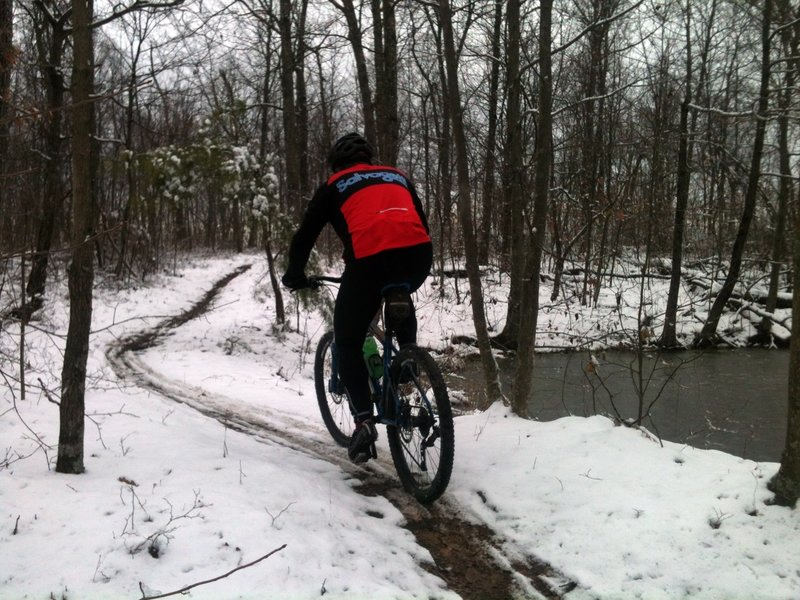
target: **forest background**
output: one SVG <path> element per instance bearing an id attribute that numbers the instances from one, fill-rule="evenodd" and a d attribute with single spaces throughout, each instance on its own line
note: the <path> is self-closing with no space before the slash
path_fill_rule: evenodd
<path id="1" fill-rule="evenodd" d="M 665 315 L 643 315 L 637 344 L 712 346 L 720 342 L 717 327 L 724 308 L 749 295 L 739 285 L 743 269 L 761 268 L 767 280 L 760 341 L 774 343 L 771 315 L 792 289 L 793 223 L 797 223 L 797 83 L 800 73 L 800 10 L 787 0 L 731 1 L 574 0 L 570 2 L 374 0 L 239 0 L 224 4 L 182 0 L 117 2 L 0 0 L 0 244 L 3 287 L 24 290 L 4 319 L 28 323 L 40 309 L 47 279 L 69 267 L 70 324 L 62 374 L 59 471 L 82 471 L 83 397 L 95 267 L 131 283 L 169 267 L 179 254 L 201 249 L 264 249 L 273 277 L 278 320 L 284 311 L 277 279 L 287 239 L 315 185 L 326 176 L 324 156 L 335 137 L 357 128 L 375 143 L 380 160 L 408 170 L 424 197 L 438 253 L 436 276 L 466 268 L 476 334 L 486 378 L 486 402 L 501 399 L 492 345 L 517 351 L 513 405 L 519 409 L 530 386 L 541 276 L 554 277 L 554 296 L 565 271 L 582 275 L 580 303 L 595 303 L 620 256 L 637 255 L 643 280 L 657 271 L 671 279 Z M 696 339 L 680 339 L 675 329 L 684 264 L 708 266 L 713 304 Z M 505 329 L 491 339 L 486 327 L 479 266 L 494 264 L 511 276 Z M 339 251 L 329 232 L 319 250 L 321 258 Z M 796 441 L 793 487 L 800 490 L 800 441 Z M 791 378 L 800 368 L 793 357 L 789 393 L 800 394 Z"/>

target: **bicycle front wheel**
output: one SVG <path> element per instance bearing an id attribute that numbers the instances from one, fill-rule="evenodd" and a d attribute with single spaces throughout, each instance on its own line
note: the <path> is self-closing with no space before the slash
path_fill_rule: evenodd
<path id="1" fill-rule="evenodd" d="M 409 345 L 402 348 L 392 362 L 391 373 L 392 387 L 398 399 L 398 412 L 395 425 L 387 426 L 387 436 L 394 464 L 404 488 L 422 503 L 430 503 L 440 497 L 449 483 L 454 459 L 454 431 L 452 411 L 445 382 L 437 365 L 429 353 L 415 345 Z"/>
<path id="2" fill-rule="evenodd" d="M 316 351 L 314 369 L 315 389 L 321 415 L 326 427 L 336 443 L 344 447 L 348 446 L 354 427 L 348 399 L 344 386 L 334 368 L 334 361 L 333 332 L 327 332 L 321 338 Z"/>

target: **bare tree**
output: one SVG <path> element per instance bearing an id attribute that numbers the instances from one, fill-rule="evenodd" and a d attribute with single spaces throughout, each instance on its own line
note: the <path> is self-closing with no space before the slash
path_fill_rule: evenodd
<path id="1" fill-rule="evenodd" d="M 297 135 L 297 154 L 299 158 L 299 195 L 304 201 L 310 192 L 309 163 L 308 157 L 309 117 L 308 94 L 306 79 L 306 69 L 305 62 L 307 51 L 306 29 L 308 10 L 308 0 L 301 0 L 298 4 L 296 23 L 294 61 L 294 74 L 296 99 L 295 104 L 296 115 L 295 120 Z"/>
<path id="2" fill-rule="evenodd" d="M 41 121 L 41 137 L 43 150 L 42 163 L 42 183 L 39 215 L 34 254 L 27 286 L 28 301 L 27 309 L 28 316 L 40 308 L 45 289 L 51 250 L 59 231 L 59 224 L 62 220 L 63 207 L 67 194 L 63 167 L 64 159 L 64 126 L 65 106 L 64 57 L 69 37 L 69 12 L 57 4 L 34 3 L 29 11 L 35 28 L 34 32 L 38 54 L 38 62 L 45 88 L 44 93 L 45 98 L 44 117 Z"/>
<path id="3" fill-rule="evenodd" d="M 72 190 L 71 257 L 68 273 L 70 315 L 62 370 L 59 444 L 56 468 L 58 472 L 76 474 L 84 472 L 84 415 L 86 374 L 92 314 L 92 297 L 94 278 L 94 258 L 93 254 L 97 208 L 95 194 L 95 178 L 98 160 L 95 126 L 95 89 L 94 30 L 102 25 L 140 7 L 153 6 L 145 1 L 136 2 L 123 10 L 115 10 L 112 16 L 94 22 L 94 0 L 72 0 L 70 15 L 72 27 L 73 50 L 71 123 L 72 143 Z"/>
<path id="4" fill-rule="evenodd" d="M 495 338 L 495 342 L 507 348 L 516 349 L 521 335 L 521 318 L 525 272 L 525 230 L 524 226 L 527 206 L 523 192 L 524 168 L 523 149 L 522 104 L 522 85 L 520 69 L 521 36 L 520 13 L 520 0 L 509 0 L 507 4 L 507 20 L 508 36 L 506 54 L 507 83 L 508 87 L 506 137 L 504 154 L 505 170 L 504 184 L 506 213 L 510 219 L 510 291 L 506 318 L 503 331 Z"/>
<path id="5" fill-rule="evenodd" d="M 296 32 L 293 26 L 293 3 L 289 0 L 280 0 L 279 5 L 278 29 L 280 38 L 282 110 L 286 181 L 286 191 L 287 205 L 292 214 L 299 215 L 302 210 L 300 156 L 300 150 L 295 93 L 295 79 L 297 57 L 294 42 L 296 34 L 301 36 L 304 32 Z"/>
<path id="6" fill-rule="evenodd" d="M 687 208 L 689 199 L 690 169 L 689 111 L 692 100 L 691 6 L 691 2 L 687 0 L 685 17 L 686 37 L 686 72 L 684 86 L 684 96 L 680 110 L 680 136 L 677 165 L 677 185 L 672 245 L 671 277 L 664 319 L 664 326 L 660 342 L 662 346 L 673 347 L 677 345 L 676 330 L 678 303 L 682 274 L 684 235 Z"/>
<path id="7" fill-rule="evenodd" d="M 353 0 L 344 0 L 340 3 L 334 0 L 330 0 L 333 5 L 343 13 L 346 22 L 348 33 L 348 39 L 351 45 L 355 61 L 358 86 L 361 99 L 361 105 L 364 123 L 364 133 L 367 139 L 377 144 L 377 138 L 375 116 L 375 109 L 370 81 L 362 30 Z"/>
<path id="8" fill-rule="evenodd" d="M 397 160 L 399 149 L 399 134 L 400 128 L 398 108 L 398 66 L 396 17 L 394 0 L 371 0 L 373 21 L 375 85 L 376 128 L 378 151 L 381 160 L 393 165 Z"/>
<path id="9" fill-rule="evenodd" d="M 436 247 L 453 249 L 448 253 L 441 251 L 436 253 L 440 283 L 440 293 L 444 294 L 444 274 L 446 262 L 456 256 L 459 248 L 452 221 L 448 218 L 452 211 L 453 201 L 453 174 L 452 155 L 453 137 L 451 133 L 451 125 L 449 96 L 440 20 L 436 20 L 433 7 L 424 6 L 421 10 L 433 38 L 426 44 L 419 33 L 412 40 L 412 56 L 420 77 L 424 83 L 424 106 L 427 110 L 423 121 L 428 125 L 421 133 L 425 150 L 426 162 L 429 166 L 424 179 L 433 240 Z M 426 30 L 424 26 L 417 25 L 414 21 L 414 31 Z M 435 69 L 431 69 L 431 61 L 435 61 Z M 458 284 L 456 280 L 456 292 L 458 295 Z"/>
<path id="10" fill-rule="evenodd" d="M 787 434 L 779 471 L 769 483 L 769 487 L 776 495 L 777 502 L 794 505 L 800 497 L 800 213 L 795 217 L 794 238 L 794 270 L 792 320 L 792 332 L 789 365 Z"/>
<path id="11" fill-rule="evenodd" d="M 545 241 L 552 155 L 552 65 L 551 51 L 552 27 L 552 0 L 540 0 L 538 114 L 535 160 L 533 231 L 530 236 L 530 245 L 526 256 L 524 290 L 522 299 L 521 324 L 521 335 L 519 340 L 512 407 L 518 415 L 526 417 L 533 377 L 534 355 L 539 306 L 540 272 Z"/>
<path id="12" fill-rule="evenodd" d="M 492 352 L 487 326 L 477 252 L 477 244 L 472 217 L 471 194 L 467 149 L 459 84 L 452 18 L 452 11 L 449 0 L 439 0 L 439 18 L 441 22 L 448 91 L 447 98 L 450 112 L 456 160 L 458 203 L 458 210 L 464 238 L 464 247 L 471 298 L 472 313 L 484 372 L 486 386 L 485 391 L 487 405 L 503 398 L 496 361 Z"/>
<path id="13" fill-rule="evenodd" d="M 129 242 L 134 207 L 139 203 L 139 175 L 137 171 L 138 162 L 134 159 L 136 151 L 135 133 L 140 124 L 138 122 L 138 110 L 140 81 L 142 77 L 141 65 L 146 55 L 146 41 L 148 36 L 159 23 L 155 15 L 150 12 L 140 12 L 133 15 L 130 23 L 127 27 L 123 22 L 123 29 L 127 35 L 129 44 L 128 65 L 129 70 L 125 100 L 124 130 L 125 166 L 127 181 L 127 192 L 122 211 L 120 230 L 119 249 L 115 273 L 118 277 L 131 268 L 128 266 Z"/>
<path id="14" fill-rule="evenodd" d="M 0 212 L 4 207 L 4 192 L 5 184 L 3 180 L 7 175 L 7 168 L 8 148 L 10 129 L 10 123 L 13 112 L 10 102 L 12 69 L 14 62 L 13 31 L 13 0 L 0 0 L 0 183 Z"/>
<path id="15" fill-rule="evenodd" d="M 780 181 L 778 183 L 777 211 L 775 215 L 771 259 L 769 286 L 766 304 L 766 313 L 773 313 L 777 306 L 778 290 L 784 266 L 785 244 L 785 233 L 794 191 L 792 176 L 791 153 L 789 138 L 791 105 L 797 93 L 795 85 L 798 68 L 793 68 L 795 63 L 800 64 L 798 57 L 800 50 L 800 23 L 797 19 L 799 15 L 793 14 L 788 2 L 778 1 L 776 6 L 779 17 L 778 22 L 788 24 L 780 28 L 783 53 L 782 57 L 787 63 L 783 70 L 783 85 L 777 94 L 779 115 L 777 120 Z M 761 334 L 768 342 L 773 320 L 765 316 L 760 324 Z"/>
<path id="16" fill-rule="evenodd" d="M 92 100 L 94 87 L 93 0 L 72 0 L 73 43 L 72 110 L 72 252 L 68 275 L 69 279 L 70 317 L 62 373 L 59 444 L 56 471 L 63 473 L 77 474 L 84 472 L 83 447 L 86 366 L 88 357 L 92 310 L 92 292 L 94 275 L 93 252 L 94 220 L 93 165 L 94 104 Z"/>
<path id="17" fill-rule="evenodd" d="M 483 264 L 488 264 L 492 240 L 496 231 L 491 216 L 494 209 L 497 186 L 495 179 L 497 166 L 497 135 L 500 107 L 500 92 L 501 40 L 503 25 L 503 1 L 495 0 L 494 5 L 494 16 L 492 28 L 490 54 L 488 58 L 490 62 L 489 89 L 487 99 L 487 130 L 485 148 L 485 161 L 482 188 L 482 207 L 481 214 L 484 220 L 484 226 L 479 234 L 479 261 Z"/>
<path id="18" fill-rule="evenodd" d="M 769 487 L 776 495 L 776 500 L 782 504 L 794 505 L 800 497 L 800 211 L 795 210 L 794 227 L 792 330 L 789 363 L 787 433 L 779 471 L 769 483 Z M 778 0 L 777 7 L 781 22 L 789 25 L 782 28 L 782 36 L 784 40 L 784 49 L 788 49 L 784 78 L 785 83 L 793 83 L 800 72 L 800 58 L 797 52 L 800 41 L 800 10 L 796 6 L 793 12 L 788 2 L 782 0 Z M 785 145 L 788 141 L 784 138 L 788 124 L 785 120 L 786 111 L 782 111 L 779 118 L 781 175 L 791 175 Z M 785 189 L 784 185 L 789 186 L 793 180 L 789 177 L 783 177 L 779 194 L 791 194 L 791 189 Z M 786 109 L 786 94 L 791 94 L 794 86 L 785 86 L 781 95 L 781 108 Z"/>
<path id="19" fill-rule="evenodd" d="M 725 281 L 716 298 L 703 327 L 694 342 L 695 347 L 707 347 L 714 343 L 718 324 L 725 306 L 732 295 L 740 274 L 743 256 L 759 193 L 759 183 L 766 126 L 766 116 L 769 100 L 770 57 L 772 12 L 773 0 L 765 0 L 762 16 L 762 31 L 761 78 L 757 111 L 758 119 L 756 124 L 750 168 L 743 211 L 731 254 L 730 265 Z"/>
<path id="20" fill-rule="evenodd" d="M 600 211 L 605 182 L 607 176 L 603 154 L 609 151 L 604 145 L 606 136 L 605 123 L 605 109 L 609 63 L 608 56 L 608 39 L 612 23 L 611 19 L 620 4 L 620 0 L 589 0 L 588 6 L 580 8 L 582 20 L 591 26 L 587 34 L 587 52 L 588 62 L 585 66 L 586 72 L 583 93 L 585 99 L 582 103 L 582 119 L 581 162 L 582 182 L 581 193 L 586 229 L 584 236 L 584 274 L 582 302 L 587 305 L 590 301 L 589 285 L 599 286 L 601 276 L 592 277 L 591 266 L 595 242 L 594 235 L 595 213 Z"/>

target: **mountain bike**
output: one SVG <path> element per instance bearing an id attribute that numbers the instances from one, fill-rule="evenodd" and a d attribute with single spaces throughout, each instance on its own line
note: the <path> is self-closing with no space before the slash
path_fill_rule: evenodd
<path id="1" fill-rule="evenodd" d="M 445 381 L 437 364 L 428 352 L 415 344 L 398 345 L 394 334 L 413 309 L 407 286 L 403 284 L 392 284 L 383 289 L 383 307 L 371 324 L 368 333 L 380 341 L 382 349 L 382 368 L 379 376 L 370 375 L 370 387 L 377 414 L 376 421 L 385 425 L 391 455 L 404 489 L 422 503 L 430 503 L 440 497 L 449 483 L 454 459 L 454 431 L 452 410 Z M 348 445 L 354 426 L 348 393 L 339 377 L 333 332 L 328 330 L 320 339 L 315 355 L 314 374 L 317 399 L 324 423 L 336 443 L 344 447 Z M 310 287 L 317 288 L 326 283 L 340 283 L 341 277 L 318 276 L 309 278 Z M 383 329 L 379 324 L 383 317 Z"/>

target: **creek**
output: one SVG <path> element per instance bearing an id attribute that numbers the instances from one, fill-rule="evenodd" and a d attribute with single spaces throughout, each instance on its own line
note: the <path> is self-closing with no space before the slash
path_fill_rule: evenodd
<path id="1" fill-rule="evenodd" d="M 641 366 L 635 354 L 616 350 L 592 352 L 598 363 L 592 372 L 589 352 L 537 354 L 533 389 L 529 404 L 529 415 L 536 420 L 552 420 L 569 415 L 586 416 L 598 414 L 634 420 L 639 413 L 640 395 L 644 414 L 650 406 L 650 417 L 643 420 L 644 427 L 663 439 L 706 449 L 715 449 L 757 461 L 779 462 L 785 441 L 787 413 L 788 373 L 789 354 L 787 350 L 747 349 L 694 352 L 648 353 L 642 356 Z M 470 398 L 482 394 L 483 381 L 479 361 L 470 361 L 457 377 L 448 377 L 448 383 L 455 389 L 463 389 Z M 501 378 L 505 392 L 509 394 L 514 368 L 514 359 L 500 358 Z"/>

